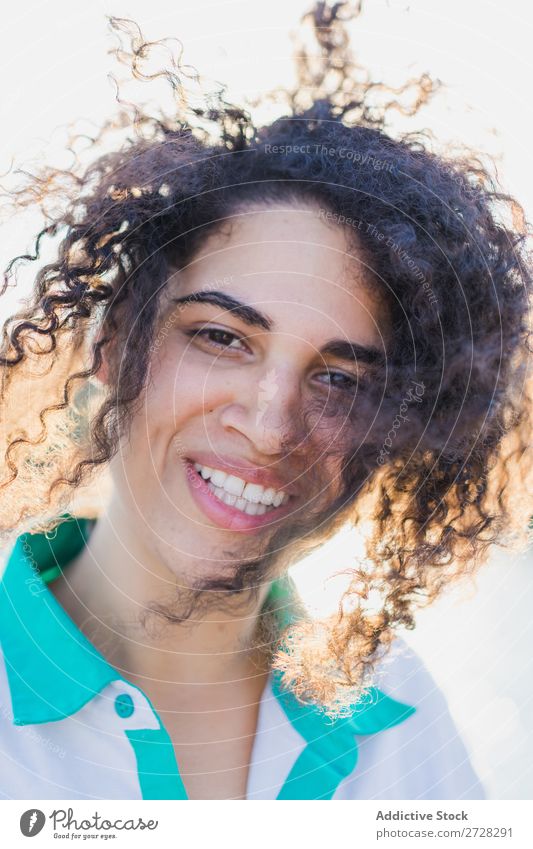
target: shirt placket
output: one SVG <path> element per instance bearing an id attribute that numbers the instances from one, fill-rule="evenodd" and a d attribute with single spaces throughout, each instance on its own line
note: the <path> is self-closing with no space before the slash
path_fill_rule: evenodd
<path id="1" fill-rule="evenodd" d="M 171 738 L 157 713 L 144 693 L 138 688 L 126 682 L 118 681 L 113 683 L 117 693 L 114 699 L 114 710 L 122 722 L 123 731 L 133 750 L 136 761 L 139 784 L 142 798 L 154 800 L 170 800 L 189 799 L 180 774 Z"/>

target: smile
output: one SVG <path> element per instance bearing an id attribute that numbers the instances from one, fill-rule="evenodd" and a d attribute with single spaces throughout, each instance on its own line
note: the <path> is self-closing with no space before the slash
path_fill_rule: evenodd
<path id="1" fill-rule="evenodd" d="M 242 478 L 228 470 L 218 469 L 201 462 L 199 458 L 185 458 L 185 476 L 191 496 L 204 515 L 217 526 L 231 531 L 248 532 L 257 531 L 263 527 L 282 520 L 292 514 L 299 503 L 298 495 L 289 492 Z M 258 471 L 251 468 L 249 477 L 256 476 Z"/>
<path id="2" fill-rule="evenodd" d="M 285 491 L 264 487 L 259 484 L 248 482 L 241 478 L 218 469 L 214 469 L 194 462 L 194 469 L 208 482 L 208 486 L 215 496 L 224 503 L 249 515 L 262 515 L 273 510 L 287 503 L 290 497 Z"/>

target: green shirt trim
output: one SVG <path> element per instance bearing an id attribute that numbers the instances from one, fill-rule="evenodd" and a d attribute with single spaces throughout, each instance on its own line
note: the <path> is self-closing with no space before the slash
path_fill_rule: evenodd
<path id="1" fill-rule="evenodd" d="M 62 523 L 50 534 L 24 534 L 16 541 L 0 583 L 0 640 L 4 656 L 16 725 L 35 724 L 63 719 L 77 712 L 112 681 L 121 680 L 132 686 L 97 650 L 78 628 L 49 590 L 47 583 L 60 575 L 64 566 L 78 554 L 86 543 L 93 521 L 66 514 Z M 353 771 L 357 762 L 356 735 L 374 734 L 402 722 L 415 712 L 415 708 L 396 701 L 374 688 L 356 704 L 350 717 L 331 721 L 319 708 L 300 702 L 293 693 L 281 687 L 281 674 L 273 670 L 272 690 L 290 722 L 307 744 L 294 764 L 278 795 L 277 799 L 331 799 L 341 780 Z M 155 710 L 160 728 L 125 731 L 135 752 L 142 797 L 148 799 L 187 799 L 171 740 Z M 272 583 L 270 598 L 279 604 L 284 624 L 291 622 L 291 580 L 287 578 Z"/>

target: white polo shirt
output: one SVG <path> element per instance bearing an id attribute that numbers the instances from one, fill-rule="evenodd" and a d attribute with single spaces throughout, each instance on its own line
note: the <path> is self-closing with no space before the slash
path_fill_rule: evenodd
<path id="1" fill-rule="evenodd" d="M 0 799 L 188 799 L 169 735 L 147 696 L 112 667 L 71 620 L 47 586 L 86 543 L 90 521 L 70 518 L 58 527 L 52 540 L 40 533 L 20 536 L 11 552 L 0 585 Z M 380 669 L 376 685 L 355 707 L 351 717 L 330 721 L 318 709 L 300 703 L 291 692 L 281 689 L 278 673 L 271 673 L 261 699 L 245 799 L 484 799 L 484 793 L 440 691 L 418 657 L 399 639 Z"/>

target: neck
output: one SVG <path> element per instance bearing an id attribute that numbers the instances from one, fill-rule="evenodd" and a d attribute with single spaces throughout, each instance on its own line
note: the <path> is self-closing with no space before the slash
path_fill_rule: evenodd
<path id="1" fill-rule="evenodd" d="M 85 547 L 60 578 L 49 587 L 78 626 L 104 656 L 126 678 L 151 694 L 161 705 L 175 697 L 176 687 L 191 694 L 206 690 L 228 690 L 238 682 L 261 691 L 267 676 L 264 657 L 255 647 L 260 611 L 269 588 L 268 582 L 254 601 L 242 600 L 237 612 L 208 610 L 201 605 L 198 612 L 185 621 L 168 621 L 149 612 L 154 603 L 168 606 L 169 597 L 179 597 L 180 579 L 132 531 L 112 502 L 107 511 L 98 521 Z"/>

